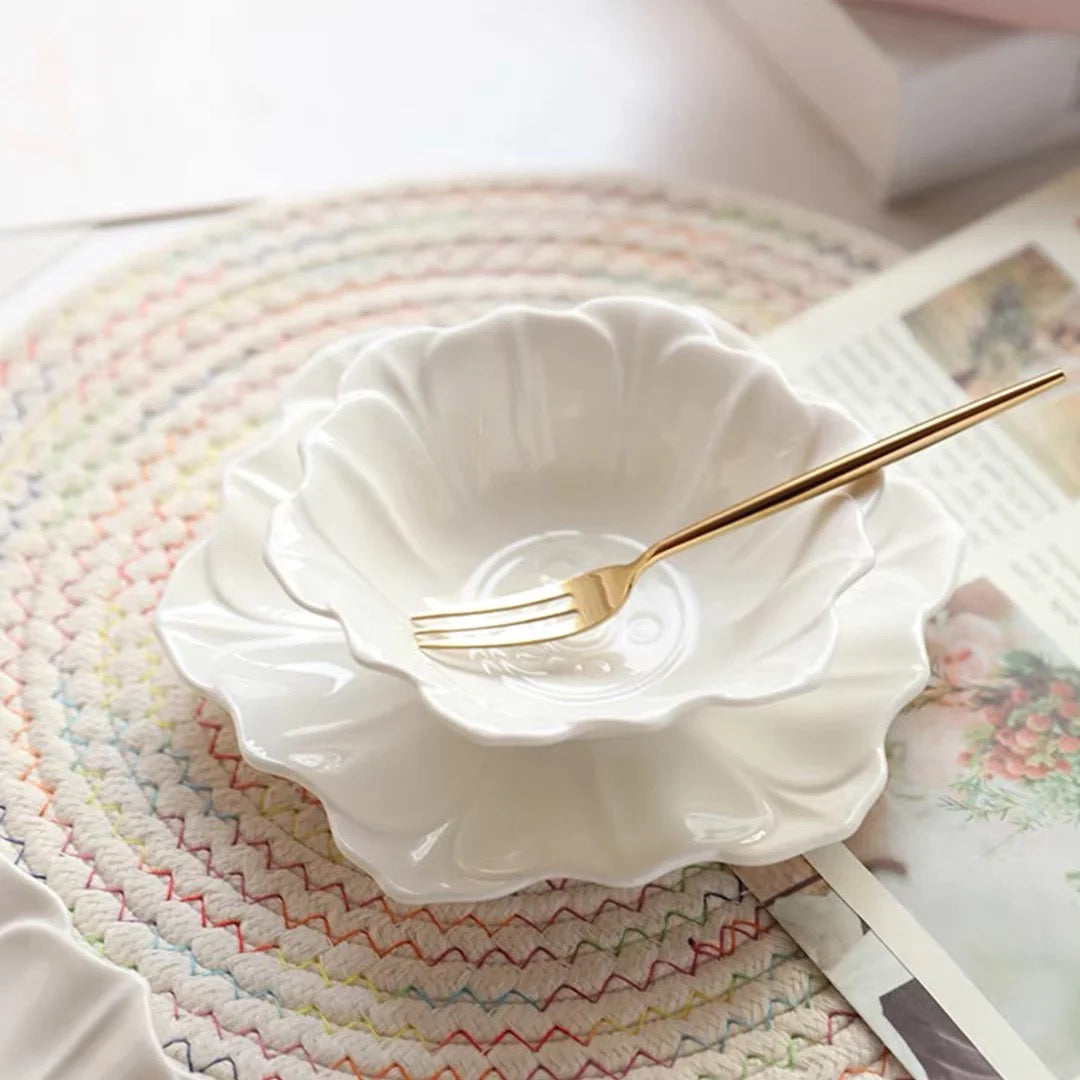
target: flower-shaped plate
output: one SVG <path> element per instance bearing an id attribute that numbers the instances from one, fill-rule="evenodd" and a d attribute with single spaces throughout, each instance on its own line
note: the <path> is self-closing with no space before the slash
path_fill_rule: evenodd
<path id="1" fill-rule="evenodd" d="M 832 657 L 816 686 L 804 694 L 751 706 L 709 706 L 660 730 L 538 747 L 485 746 L 444 722 L 407 680 L 358 666 L 336 622 L 294 604 L 261 561 L 262 539 L 274 507 L 301 484 L 298 439 L 334 405 L 337 383 L 371 337 L 325 349 L 294 379 L 280 423 L 226 470 L 222 516 L 214 536 L 190 550 L 175 571 L 157 612 L 158 630 L 173 662 L 188 681 L 220 702 L 235 719 L 241 750 L 252 765 L 296 780 L 323 800 L 337 845 L 393 896 L 410 901 L 462 901 L 495 898 L 547 877 L 572 877 L 620 887 L 643 882 L 681 865 L 715 859 L 741 864 L 765 864 L 850 835 L 885 784 L 884 735 L 891 720 L 928 677 L 923 624 L 950 592 L 961 550 L 961 531 L 934 498 L 910 482 L 891 480 L 868 516 L 867 529 L 878 560 L 837 602 L 838 632 Z"/>

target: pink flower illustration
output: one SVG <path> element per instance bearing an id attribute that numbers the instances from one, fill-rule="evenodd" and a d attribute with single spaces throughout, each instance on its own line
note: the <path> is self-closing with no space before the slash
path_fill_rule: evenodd
<path id="1" fill-rule="evenodd" d="M 940 676 L 950 685 L 956 687 L 970 686 L 989 677 L 993 671 L 998 659 L 1008 648 L 1008 641 L 1001 627 L 988 619 L 969 612 L 960 612 L 949 619 L 931 624 L 927 629 L 927 646 L 931 660 Z"/>

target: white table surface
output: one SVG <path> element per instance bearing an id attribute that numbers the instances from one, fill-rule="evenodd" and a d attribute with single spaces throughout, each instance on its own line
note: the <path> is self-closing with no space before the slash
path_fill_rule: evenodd
<path id="1" fill-rule="evenodd" d="M 93 7 L 93 55 L 81 72 L 127 88 L 136 102 L 149 65 L 199 78 L 230 55 L 249 57 L 253 80 L 278 80 L 289 90 L 258 139 L 238 129 L 235 148 L 223 149 L 222 127 L 212 124 L 197 160 L 207 199 L 213 198 L 214 169 L 221 169 L 223 191 L 237 184 L 254 195 L 296 193 L 399 179 L 520 169 L 598 169 L 714 183 L 779 196 L 843 219 L 913 248 L 926 243 L 1080 161 L 1080 148 L 1059 149 L 893 207 L 879 206 L 866 174 L 745 37 L 719 0 L 551 0 L 538 5 L 489 0 L 309 0 L 257 0 L 235 0 L 228 19 L 214 16 L 225 9 L 190 0 L 179 23 L 147 15 L 133 0 Z M 41 306 L 132 253 L 189 225 L 182 219 L 0 232 L 0 335 Z M 201 135 L 176 105 L 191 89 L 158 87 L 161 123 L 133 108 L 122 131 L 91 153 L 61 127 L 40 132 L 39 143 L 58 153 L 69 134 L 71 176 L 55 178 L 57 213 L 77 203 L 78 184 L 106 186 L 118 156 L 146 145 L 142 158 L 162 159 L 146 183 L 188 166 Z M 0 58 L 65 48 L 89 9 L 73 0 L 41 0 L 6 14 Z M 32 122 L 11 99 L 0 110 L 0 131 L 28 136 Z M 0 172 L 0 198 L 15 199 L 32 177 Z M 277 123 L 297 140 L 297 114 L 312 118 L 298 147 L 272 138 Z M 220 100 L 220 113 L 244 121 L 243 103 Z M 348 100 L 331 102 L 335 63 Z M 217 78 L 214 93 L 242 92 L 245 85 Z M 297 32 L 295 50 L 285 29 Z"/>

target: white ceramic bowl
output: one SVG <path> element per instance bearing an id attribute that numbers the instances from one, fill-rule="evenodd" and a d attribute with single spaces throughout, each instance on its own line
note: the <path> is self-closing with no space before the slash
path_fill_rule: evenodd
<path id="1" fill-rule="evenodd" d="M 185 679 L 223 704 L 234 718 L 240 750 L 251 765 L 298 781 L 324 802 L 337 846 L 402 902 L 472 901 L 503 895 L 547 877 L 570 877 L 628 887 L 680 866 L 715 859 L 741 864 L 771 863 L 851 835 L 882 789 L 886 775 L 883 742 L 890 720 L 926 682 L 929 668 L 923 642 L 923 622 L 950 593 L 961 551 L 961 531 L 935 500 L 913 484 L 892 479 L 868 516 L 868 533 L 878 555 L 875 566 L 839 598 L 836 651 L 814 689 L 796 696 L 752 706 L 711 706 L 659 731 L 539 747 L 484 746 L 435 715 L 411 682 L 358 666 L 336 621 L 313 614 L 293 603 L 259 559 L 272 509 L 302 480 L 297 441 L 316 419 L 331 412 L 339 376 L 355 362 L 365 341 L 345 342 L 318 354 L 288 387 L 284 415 L 274 429 L 232 461 L 225 472 L 218 527 L 179 561 L 157 612 L 157 629 L 172 661 Z"/>
<path id="2" fill-rule="evenodd" d="M 702 545 L 645 572 L 622 613 L 588 634 L 550 645 L 470 654 L 426 654 L 415 645 L 408 620 L 410 613 L 527 588 L 634 555 L 660 536 L 868 441 L 846 412 L 797 393 L 744 336 L 707 315 L 646 298 L 596 300 L 564 312 L 512 306 L 453 329 L 421 328 L 382 335 L 364 347 L 339 382 L 336 408 L 311 426 L 302 438 L 303 481 L 274 511 L 266 545 L 267 563 L 295 602 L 314 613 L 337 618 L 358 663 L 410 679 L 433 709 L 478 741 L 520 744 L 655 729 L 708 703 L 752 704 L 803 690 L 821 675 L 836 645 L 836 601 L 875 561 L 863 522 L 877 485 L 828 496 Z"/>

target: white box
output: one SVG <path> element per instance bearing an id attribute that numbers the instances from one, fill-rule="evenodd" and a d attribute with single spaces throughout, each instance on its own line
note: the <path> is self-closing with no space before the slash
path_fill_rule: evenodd
<path id="1" fill-rule="evenodd" d="M 891 200 L 1080 136 L 1080 36 L 1057 32 L 1019 30 L 941 15 L 844 6 L 829 0 L 726 0 L 726 4 L 783 72 L 870 171 L 882 195 Z"/>

